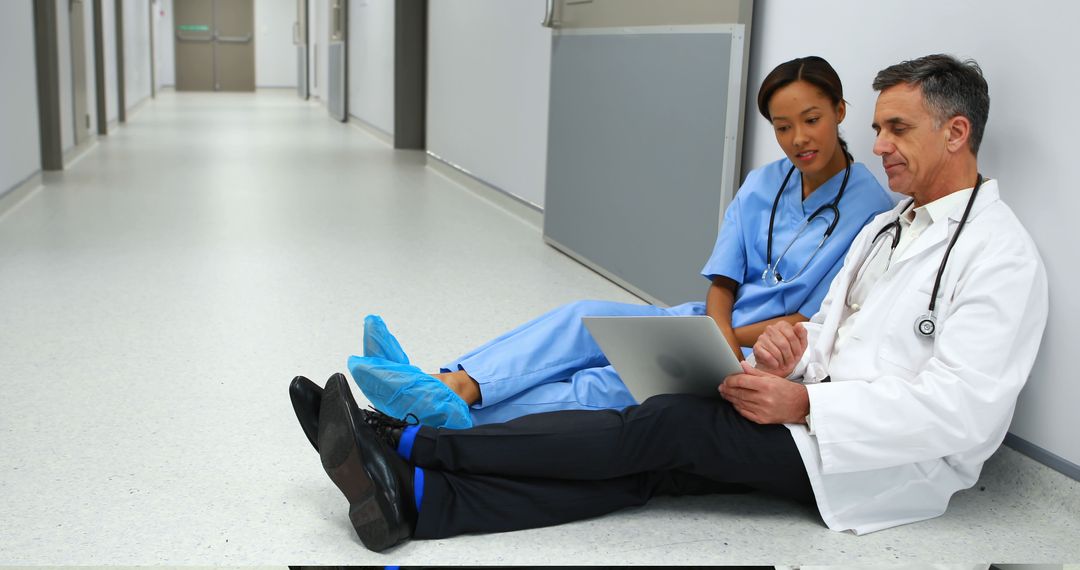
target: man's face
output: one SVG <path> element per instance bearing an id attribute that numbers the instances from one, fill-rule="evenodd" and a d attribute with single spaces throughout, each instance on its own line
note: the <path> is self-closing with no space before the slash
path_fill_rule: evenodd
<path id="1" fill-rule="evenodd" d="M 907 84 L 900 84 L 883 90 L 879 95 L 876 104 L 873 127 L 877 135 L 874 146 L 874 153 L 880 156 L 888 178 L 889 187 L 895 192 L 915 197 L 917 206 L 926 203 L 925 197 L 934 195 L 935 186 L 947 157 L 948 129 L 946 125 L 938 125 L 925 104 L 921 88 Z"/>

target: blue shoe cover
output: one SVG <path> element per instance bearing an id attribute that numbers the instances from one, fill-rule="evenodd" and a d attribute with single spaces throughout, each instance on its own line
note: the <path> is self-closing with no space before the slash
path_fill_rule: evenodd
<path id="1" fill-rule="evenodd" d="M 382 318 L 377 315 L 367 315 L 364 320 L 363 353 L 364 357 L 375 357 L 403 364 L 409 364 L 409 359 L 396 338 L 391 334 Z"/>
<path id="2" fill-rule="evenodd" d="M 434 377 L 424 373 L 417 367 L 380 358 L 352 356 L 348 362 L 348 367 L 356 383 L 375 408 L 395 418 L 404 418 L 409 414 L 414 414 L 422 425 L 455 429 L 465 429 L 473 426 L 469 406 L 447 386 Z"/>

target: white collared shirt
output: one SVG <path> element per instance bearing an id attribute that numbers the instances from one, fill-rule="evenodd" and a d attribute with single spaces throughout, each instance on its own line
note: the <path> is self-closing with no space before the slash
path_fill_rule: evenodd
<path id="1" fill-rule="evenodd" d="M 858 318 L 859 312 L 870 292 L 881 278 L 890 269 L 892 260 L 900 258 L 908 247 L 929 227 L 936 221 L 946 218 L 952 212 L 968 201 L 974 188 L 967 188 L 949 194 L 922 206 L 915 208 L 909 207 L 898 216 L 901 228 L 899 241 L 895 250 L 890 248 L 895 230 L 891 230 L 880 238 L 863 264 L 852 283 L 846 303 L 845 315 L 837 332 L 837 338 L 833 350 L 832 360 L 836 361 L 838 355 L 849 338 L 849 334 Z"/>

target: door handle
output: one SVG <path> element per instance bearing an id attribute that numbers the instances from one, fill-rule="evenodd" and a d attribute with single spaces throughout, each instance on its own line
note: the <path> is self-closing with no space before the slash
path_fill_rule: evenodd
<path id="1" fill-rule="evenodd" d="M 228 36 L 217 34 L 215 36 L 216 41 L 224 43 L 249 43 L 252 39 L 252 34 L 248 34 L 245 36 Z"/>
<path id="2" fill-rule="evenodd" d="M 545 16 L 541 24 L 543 27 L 552 28 L 558 27 L 560 23 L 555 16 L 555 4 L 557 0 L 546 0 Z"/>
<path id="3" fill-rule="evenodd" d="M 213 37 L 211 36 L 195 36 L 185 35 L 182 31 L 177 31 L 176 34 L 177 39 L 182 41 L 197 42 L 208 42 L 212 41 Z"/>

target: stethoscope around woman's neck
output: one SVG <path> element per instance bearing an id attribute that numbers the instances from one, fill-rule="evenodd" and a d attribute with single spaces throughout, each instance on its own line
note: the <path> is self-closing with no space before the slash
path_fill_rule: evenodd
<path id="1" fill-rule="evenodd" d="M 985 179 L 977 172 L 977 179 L 974 187 L 956 231 L 950 240 L 937 272 L 928 307 L 928 312 L 917 317 L 914 323 L 914 329 L 917 335 L 928 338 L 934 337 L 937 329 L 936 318 L 936 304 L 942 278 L 948 259 L 955 244 L 968 219 L 979 190 Z M 888 235 L 890 230 L 894 230 L 890 247 L 890 259 L 900 240 L 901 227 L 900 218 L 914 203 L 914 199 L 910 199 L 900 211 L 897 219 L 881 228 L 875 235 L 870 244 L 873 244 L 884 235 Z M 863 271 L 859 271 L 849 287 L 849 296 L 851 286 L 860 279 Z M 864 260 L 862 269 L 865 270 L 866 260 Z"/>
<path id="2" fill-rule="evenodd" d="M 776 285 L 782 282 L 789 282 L 800 276 L 837 226 L 840 216 L 838 206 L 848 183 L 851 171 L 851 157 L 845 153 L 845 170 L 843 179 L 836 197 L 830 202 L 819 207 L 809 216 L 777 259 L 775 264 L 772 263 L 772 251 L 774 224 L 779 202 L 788 183 L 796 169 L 794 165 L 788 171 L 776 194 L 771 210 L 767 243 L 767 263 L 761 279 L 768 285 Z M 779 272 L 780 263 L 798 238 L 813 220 L 829 210 L 833 212 L 834 216 L 824 233 L 815 250 L 807 259 L 806 263 L 792 276 L 785 279 Z"/>

